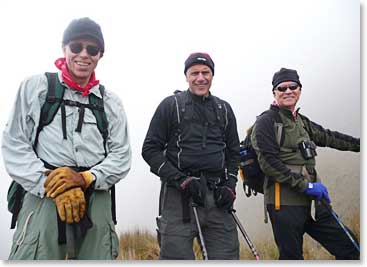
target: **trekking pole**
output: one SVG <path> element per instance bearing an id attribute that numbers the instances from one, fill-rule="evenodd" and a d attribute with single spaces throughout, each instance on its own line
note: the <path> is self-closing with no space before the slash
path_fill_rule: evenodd
<path id="1" fill-rule="evenodd" d="M 332 208 L 330 204 L 327 203 L 325 199 L 321 199 L 321 203 L 324 205 L 334 218 L 353 244 L 354 246 L 360 254 L 360 248 L 358 244 L 354 239 L 348 230 L 341 221 L 338 216 Z"/>
<path id="2" fill-rule="evenodd" d="M 199 234 L 200 242 L 202 248 L 203 258 L 204 260 L 208 260 L 208 256 L 206 248 L 205 243 L 201 229 L 201 228 L 197 211 L 197 205 L 196 203 L 192 203 L 193 212 L 194 212 L 195 219 L 197 226 Z"/>
<path id="3" fill-rule="evenodd" d="M 235 213 L 235 210 L 233 209 L 229 211 L 234 219 L 236 223 L 244 237 L 251 251 L 256 259 L 256 260 L 260 260 L 260 259 L 259 255 L 250 239 L 240 221 Z"/>
<path id="4" fill-rule="evenodd" d="M 74 227 L 72 224 L 66 223 L 66 236 L 67 254 L 66 259 L 70 260 L 74 260 L 76 259 L 75 244 L 75 234 Z"/>

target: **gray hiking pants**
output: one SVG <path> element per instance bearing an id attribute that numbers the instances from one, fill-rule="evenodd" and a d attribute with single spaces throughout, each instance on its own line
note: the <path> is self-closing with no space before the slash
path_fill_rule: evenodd
<path id="1" fill-rule="evenodd" d="M 32 194 L 27 193 L 24 198 L 22 207 L 18 216 L 17 227 L 13 237 L 13 242 L 9 258 L 9 260 L 60 260 L 65 259 L 67 252 L 66 244 L 58 244 L 57 210 L 53 200 L 49 198 L 40 198 Z M 76 258 L 82 260 L 111 260 L 117 258 L 119 242 L 111 216 L 111 200 L 109 192 L 105 191 L 94 191 L 90 197 L 88 210 L 88 214 L 93 224 L 92 228 L 88 229 L 86 236 L 81 240 L 76 240 Z"/>
<path id="2" fill-rule="evenodd" d="M 160 259 L 179 260 L 195 260 L 193 249 L 193 239 L 198 236 L 198 230 L 191 205 L 189 208 L 190 216 L 190 222 L 185 223 L 183 221 L 182 197 L 179 190 L 174 187 L 166 186 L 166 184 L 161 196 L 161 202 L 162 212 L 161 216 L 157 218 L 158 229 L 160 236 Z M 236 225 L 230 213 L 222 209 L 217 208 L 215 205 L 212 191 L 207 190 L 206 199 L 206 207 L 198 207 L 197 209 L 209 260 L 239 260 L 239 246 L 238 235 Z"/>

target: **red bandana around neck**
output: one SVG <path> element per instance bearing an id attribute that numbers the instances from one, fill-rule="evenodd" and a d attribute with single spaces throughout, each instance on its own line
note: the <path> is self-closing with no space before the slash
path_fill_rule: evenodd
<path id="1" fill-rule="evenodd" d="M 58 58 L 55 62 L 55 66 L 60 70 L 62 71 L 62 78 L 65 83 L 71 88 L 78 91 L 82 92 L 82 96 L 88 96 L 92 87 L 99 84 L 99 80 L 95 80 L 95 72 L 93 71 L 89 81 L 86 86 L 82 87 L 75 82 L 72 77 L 67 67 L 66 62 L 66 58 Z"/>

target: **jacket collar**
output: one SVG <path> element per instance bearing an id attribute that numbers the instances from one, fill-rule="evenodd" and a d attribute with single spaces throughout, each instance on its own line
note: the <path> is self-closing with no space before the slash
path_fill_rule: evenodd
<path id="1" fill-rule="evenodd" d="M 298 108 L 293 112 L 288 109 L 279 107 L 279 106 L 272 104 L 270 105 L 270 109 L 281 113 L 285 116 L 291 119 L 297 120 L 300 108 Z"/>
<path id="2" fill-rule="evenodd" d="M 212 95 L 210 91 L 209 90 L 209 95 L 207 96 L 198 96 L 194 94 L 189 90 L 191 89 L 187 89 L 188 94 L 193 101 L 198 103 L 205 102 L 212 99 Z"/>

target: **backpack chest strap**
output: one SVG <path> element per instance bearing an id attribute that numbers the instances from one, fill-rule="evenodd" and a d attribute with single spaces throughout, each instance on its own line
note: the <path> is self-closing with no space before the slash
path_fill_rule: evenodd
<path id="1" fill-rule="evenodd" d="M 108 125 L 106 115 L 104 109 L 103 95 L 105 90 L 103 85 L 100 85 L 99 88 L 102 98 L 97 97 L 93 94 L 89 94 L 89 103 L 82 103 L 72 100 L 64 99 L 65 86 L 61 84 L 57 77 L 57 73 L 45 73 L 47 78 L 48 86 L 46 100 L 41 109 L 40 119 L 36 134 L 35 140 L 33 145 L 34 151 L 36 151 L 39 135 L 43 128 L 52 122 L 59 108 L 61 109 L 61 118 L 63 138 L 67 140 L 66 125 L 66 112 L 65 105 L 79 107 L 79 118 L 76 130 L 77 132 L 81 132 L 82 125 L 84 118 L 85 108 L 89 108 L 93 113 L 96 118 L 98 129 L 102 135 L 104 140 L 105 155 L 107 153 L 106 148 L 106 141 L 108 134 Z"/>
<path id="2" fill-rule="evenodd" d="M 61 104 L 62 125 L 63 135 L 64 139 L 67 139 L 66 134 L 66 118 L 65 105 L 70 106 L 78 107 L 79 109 L 79 116 L 77 126 L 78 127 L 74 130 L 77 132 L 81 132 L 84 118 L 85 110 L 85 108 L 89 108 L 91 111 L 96 110 L 100 112 L 104 112 L 104 107 L 94 103 L 92 104 L 88 103 L 90 104 L 81 103 L 77 101 L 69 100 L 63 100 Z"/>

